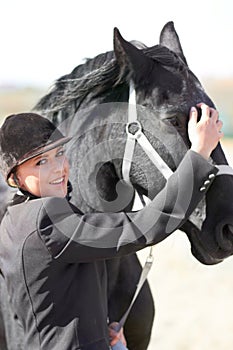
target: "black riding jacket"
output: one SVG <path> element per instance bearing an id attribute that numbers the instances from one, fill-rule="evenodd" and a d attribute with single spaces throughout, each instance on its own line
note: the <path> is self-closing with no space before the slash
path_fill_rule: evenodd
<path id="1" fill-rule="evenodd" d="M 195 152 L 189 151 L 175 172 L 168 180 L 164 188 L 147 207 L 137 212 L 121 213 L 98 213 L 84 214 L 65 198 L 24 198 L 25 202 L 17 204 L 17 197 L 8 209 L 1 224 L 0 235 L 0 268 L 5 279 L 12 309 L 17 316 L 24 332 L 24 350 L 109 350 L 107 319 L 108 314 L 107 305 L 107 282 L 105 260 L 133 253 L 149 245 L 155 244 L 162 240 L 182 225 L 203 197 L 211 184 L 218 170 Z"/>

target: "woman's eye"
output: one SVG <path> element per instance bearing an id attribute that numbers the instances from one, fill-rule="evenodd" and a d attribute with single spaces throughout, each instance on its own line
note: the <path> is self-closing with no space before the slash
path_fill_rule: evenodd
<path id="1" fill-rule="evenodd" d="M 56 155 L 58 157 L 63 156 L 65 152 L 65 150 L 63 149 L 59 151 Z"/>
<path id="2" fill-rule="evenodd" d="M 47 163 L 47 159 L 41 159 L 35 164 L 38 166 L 42 165 Z"/>

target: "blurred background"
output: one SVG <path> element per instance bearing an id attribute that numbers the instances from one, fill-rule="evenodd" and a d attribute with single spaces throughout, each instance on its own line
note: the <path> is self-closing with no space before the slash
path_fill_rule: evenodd
<path id="1" fill-rule="evenodd" d="M 0 125 L 6 116 L 12 113 L 30 110 L 35 104 L 49 89 L 55 80 L 68 73 L 86 58 L 90 58 L 113 48 L 113 29 L 116 25 L 126 40 L 139 40 L 150 46 L 158 43 L 160 31 L 166 22 L 173 20 L 181 42 L 185 56 L 191 69 L 201 82 L 206 91 L 215 103 L 221 118 L 224 122 L 224 132 L 223 147 L 231 166 L 233 162 L 233 44 L 233 2 L 229 0 L 198 0 L 191 2 L 184 0 L 170 0 L 158 2 L 154 0 L 135 1 L 112 0 L 86 1 L 68 0 L 64 1 L 44 0 L 37 1 L 25 0 L 0 1 L 0 38 L 1 45 L 0 68 Z M 149 350 L 232 350 L 233 346 L 233 257 L 216 266 L 203 266 L 191 256 L 188 240 L 178 231 L 155 248 L 155 262 L 149 277 L 156 305 L 156 317 Z M 139 255 L 143 264 L 147 253 L 143 251 Z"/>
<path id="2" fill-rule="evenodd" d="M 185 0 L 167 0 L 166 4 L 154 0 L 134 1 L 128 1 L 118 0 L 117 3 L 110 0 L 88 1 L 69 0 L 65 1 L 45 0 L 38 2 L 27 0 L 12 0 L 8 2 L 0 0 L 0 10 L 1 18 L 0 23 L 1 47 L 0 70 L 0 121 L 9 113 L 31 109 L 35 103 L 52 85 L 55 80 L 61 76 L 68 73 L 85 59 L 89 58 L 113 48 L 113 28 L 116 26 L 127 40 L 139 40 L 150 46 L 158 43 L 160 31 L 166 22 L 173 20 L 178 33 L 186 58 L 191 69 L 201 82 L 208 93 L 215 103 L 224 121 L 224 132 L 227 137 L 233 136 L 233 101 L 232 97 L 233 85 L 233 47 L 232 43 L 233 31 L 232 15 L 233 11 L 233 2 L 229 0 L 197 0 L 188 4 Z"/>

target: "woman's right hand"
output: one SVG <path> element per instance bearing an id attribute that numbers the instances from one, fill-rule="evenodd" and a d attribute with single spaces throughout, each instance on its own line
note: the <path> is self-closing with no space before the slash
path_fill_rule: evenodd
<path id="1" fill-rule="evenodd" d="M 126 340 L 124 336 L 123 330 L 122 326 L 119 331 L 118 329 L 119 327 L 119 323 L 117 322 L 113 322 L 109 325 L 108 330 L 109 328 L 109 333 L 110 343 L 111 347 L 113 347 L 120 341 L 122 344 L 122 349 L 126 349 Z"/>
<path id="2" fill-rule="evenodd" d="M 210 107 L 203 103 L 201 103 L 196 106 L 201 108 L 201 117 L 199 121 L 197 121 L 198 115 L 197 109 L 195 107 L 191 107 L 188 126 L 188 133 L 191 144 L 191 150 L 195 151 L 201 155 L 207 160 L 210 156 L 211 152 L 215 149 L 219 141 L 223 136 L 221 129 L 223 124 L 218 118 L 218 111 Z"/>

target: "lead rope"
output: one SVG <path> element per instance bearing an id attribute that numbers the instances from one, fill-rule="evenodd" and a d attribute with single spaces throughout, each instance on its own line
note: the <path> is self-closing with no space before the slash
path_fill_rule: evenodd
<path id="1" fill-rule="evenodd" d="M 129 175 L 134 152 L 136 139 L 141 135 L 142 130 L 141 125 L 137 120 L 136 99 L 136 95 L 133 83 L 131 80 L 130 87 L 129 97 L 128 116 L 128 122 L 126 126 L 127 138 L 125 150 L 123 159 L 122 172 L 123 178 L 125 182 L 131 185 Z M 150 250 L 143 268 L 140 275 L 136 290 L 134 294 L 130 304 L 128 308 L 116 326 L 116 330 L 118 333 L 124 325 L 131 310 L 135 301 L 147 278 L 149 272 L 152 266 L 154 258 L 153 257 L 153 248 L 151 245 Z M 134 124 L 138 126 L 138 131 L 134 134 L 132 134 L 129 129 L 131 124 Z M 143 206 L 143 208 L 146 204 L 142 196 L 135 191 L 140 199 Z"/>
<path id="2" fill-rule="evenodd" d="M 126 126 L 127 139 L 123 158 L 122 171 L 122 175 L 125 182 L 131 185 L 130 178 L 130 171 L 136 142 L 137 141 L 151 160 L 155 166 L 159 168 L 165 178 L 168 179 L 172 175 L 172 171 L 163 160 L 157 152 L 152 146 L 142 130 L 142 127 L 140 123 L 137 119 L 136 98 L 136 94 L 133 82 L 131 80 L 130 85 L 129 97 L 128 114 L 128 122 Z M 153 263 L 153 248 L 151 245 L 150 251 L 143 268 L 138 282 L 137 287 L 131 302 L 127 310 L 120 320 L 118 326 L 118 331 L 123 327 L 134 303 L 138 295 L 146 280 Z M 143 206 L 147 205 L 141 195 L 137 193 L 141 201 Z M 132 132 L 131 128 L 133 125 L 136 131 Z"/>
<path id="3" fill-rule="evenodd" d="M 147 258 L 144 266 L 141 273 L 137 287 L 131 302 L 127 310 L 120 320 L 119 322 L 119 326 L 118 331 L 120 331 L 121 327 L 123 327 L 129 314 L 134 303 L 137 297 L 147 278 L 149 272 L 152 266 L 153 262 L 153 257 L 152 246 L 150 249 L 150 252 Z"/>

